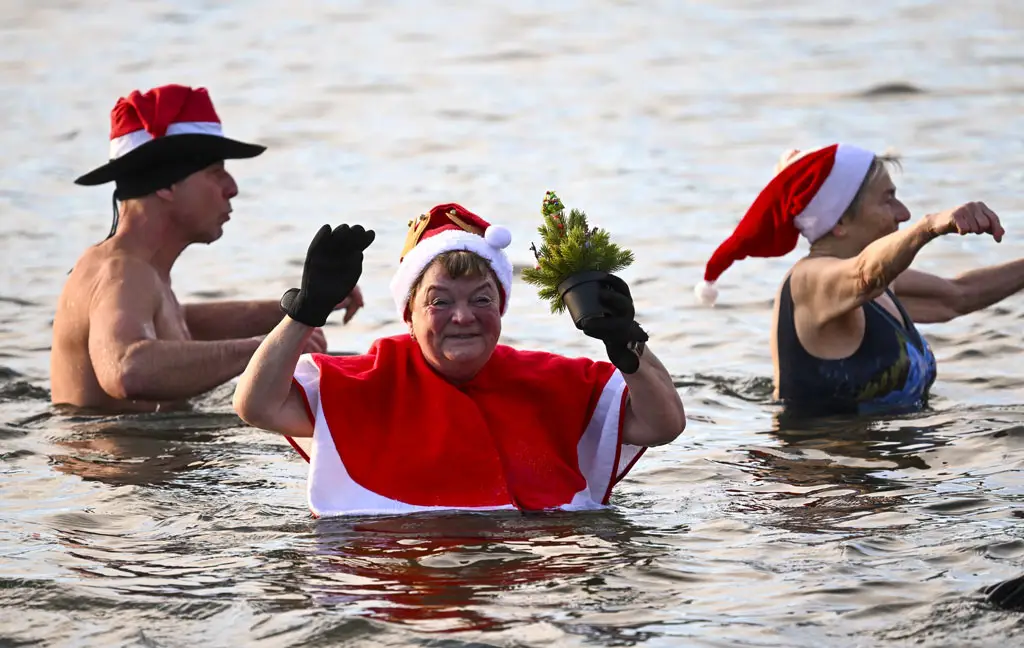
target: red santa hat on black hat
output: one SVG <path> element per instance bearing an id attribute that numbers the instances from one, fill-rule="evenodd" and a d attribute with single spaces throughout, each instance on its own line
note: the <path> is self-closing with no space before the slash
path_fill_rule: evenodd
<path id="1" fill-rule="evenodd" d="M 489 262 L 498 279 L 501 292 L 501 314 L 506 313 L 511 290 L 513 267 L 504 250 L 511 242 L 511 232 L 505 227 L 491 224 L 458 204 L 452 203 L 437 206 L 410 223 L 410 227 L 397 271 L 390 283 L 390 291 L 400 317 L 404 320 L 411 288 L 419 276 L 437 256 L 448 251 L 465 250 L 478 254 Z"/>
<path id="2" fill-rule="evenodd" d="M 205 88 L 192 89 L 175 84 L 153 89 L 144 94 L 135 89 L 128 97 L 120 98 L 111 112 L 110 159 L 116 159 L 159 137 L 183 134 L 205 134 L 223 137 L 224 133 L 221 122 Z"/>
<path id="3" fill-rule="evenodd" d="M 256 157 L 265 150 L 264 146 L 246 143 L 225 137 L 223 128 L 207 89 L 171 84 L 141 92 L 135 89 L 126 97 L 119 98 L 110 114 L 110 137 L 108 162 L 76 179 L 77 184 L 91 186 L 115 181 L 128 183 L 132 194 L 161 187 L 151 185 L 180 179 L 191 172 L 220 160 Z"/>
<path id="4" fill-rule="evenodd" d="M 702 303 L 713 304 L 718 293 L 713 283 L 734 263 L 747 257 L 780 257 L 795 249 L 800 234 L 812 243 L 830 232 L 853 200 L 867 175 L 875 156 L 871 151 L 844 144 L 832 145 L 803 154 L 779 172 L 760 193 L 731 236 L 716 249 L 706 266 L 704 281 L 695 286 L 695 293 Z"/>

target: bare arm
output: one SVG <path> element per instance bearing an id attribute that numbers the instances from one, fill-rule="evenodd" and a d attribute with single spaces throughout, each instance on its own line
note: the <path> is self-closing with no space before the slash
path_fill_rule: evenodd
<path id="1" fill-rule="evenodd" d="M 140 262 L 120 259 L 111 264 L 109 276 L 92 300 L 90 314 L 89 351 L 92 364 L 101 387 L 112 397 L 123 400 L 179 400 L 198 396 L 240 374 L 258 345 L 258 340 L 252 338 L 219 342 L 158 340 L 156 334 L 155 320 L 160 303 L 157 280 L 149 267 Z"/>
<path id="2" fill-rule="evenodd" d="M 184 306 L 185 319 L 191 335 L 197 340 L 219 340 L 266 335 L 283 317 L 279 303 L 275 301 L 254 301 L 224 301 L 191 303 Z"/>
<path id="3" fill-rule="evenodd" d="M 322 226 L 308 248 L 303 273 L 302 288 L 289 290 L 286 294 L 289 314 L 279 322 L 264 340 L 245 369 L 234 394 L 233 407 L 240 417 L 252 426 L 297 437 L 312 437 L 313 427 L 307 413 L 305 396 L 292 379 L 304 347 L 333 310 L 347 301 L 361 305 L 362 301 L 356 287 L 362 268 L 363 252 L 374 241 L 375 233 L 358 225 L 350 227 L 345 223 L 333 229 L 328 225 Z"/>
<path id="4" fill-rule="evenodd" d="M 286 317 L 274 328 L 259 347 L 244 371 L 234 393 L 233 406 L 237 414 L 251 426 L 296 437 L 310 437 L 313 433 L 313 426 L 307 413 L 304 395 L 292 380 L 297 363 L 307 339 L 313 334 L 313 328 Z"/>
<path id="5" fill-rule="evenodd" d="M 791 287 L 797 318 L 818 328 L 849 313 L 876 298 L 907 269 L 921 248 L 936 237 L 951 233 L 990 233 L 999 242 L 1004 232 L 997 216 L 982 203 L 968 203 L 954 209 L 926 216 L 911 226 L 874 241 L 855 257 L 848 259 L 817 257 L 806 259 L 795 267 L 791 276 Z"/>
<path id="6" fill-rule="evenodd" d="M 896 279 L 892 287 L 913 320 L 919 323 L 945 322 L 960 316 L 986 308 L 1024 289 L 1024 258 L 1007 263 L 971 270 L 952 279 L 947 279 L 916 270 L 907 270 Z"/>
<path id="7" fill-rule="evenodd" d="M 883 237 L 870 244 L 858 256 L 848 259 L 829 257 L 811 257 L 797 264 L 791 275 L 791 290 L 797 318 L 811 318 L 813 326 L 818 327 L 842 317 L 881 295 L 889 284 L 909 266 L 920 249 L 938 235 L 927 216 L 908 228 Z"/>
<path id="8" fill-rule="evenodd" d="M 266 335 L 280 322 L 283 316 L 279 301 L 264 300 L 224 301 L 189 303 L 184 308 L 187 325 L 192 336 L 198 340 L 219 340 Z M 343 323 L 348 323 L 359 309 L 365 304 L 358 285 L 349 296 L 336 307 L 346 311 Z"/>
<path id="9" fill-rule="evenodd" d="M 647 347 L 640 359 L 639 369 L 634 374 L 622 374 L 629 389 L 629 398 L 623 432 L 623 442 L 631 445 L 650 446 L 665 444 L 674 440 L 685 430 L 686 418 L 683 403 L 668 372 L 657 357 Z"/>

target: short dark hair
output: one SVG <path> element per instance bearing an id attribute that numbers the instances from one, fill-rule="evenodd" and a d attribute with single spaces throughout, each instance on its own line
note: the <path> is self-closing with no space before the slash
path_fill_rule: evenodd
<path id="1" fill-rule="evenodd" d="M 451 279 L 469 278 L 485 278 L 489 276 L 495 279 L 495 285 L 500 287 L 500 283 L 488 260 L 478 254 L 468 250 L 452 250 L 440 254 L 431 261 L 419 274 L 410 289 L 408 297 L 410 304 L 422 284 L 423 278 L 428 270 L 435 265 L 440 265 Z"/>

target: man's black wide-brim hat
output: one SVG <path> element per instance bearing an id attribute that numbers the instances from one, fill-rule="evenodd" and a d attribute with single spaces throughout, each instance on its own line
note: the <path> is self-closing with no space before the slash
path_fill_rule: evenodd
<path id="1" fill-rule="evenodd" d="M 76 179 L 75 184 L 90 186 L 118 182 L 118 194 L 128 193 L 143 195 L 182 179 L 188 175 L 218 161 L 256 157 L 265 151 L 266 147 L 224 137 L 221 123 L 206 89 L 167 84 L 142 93 L 136 90 L 127 97 L 120 98 L 111 113 L 110 160 Z"/>

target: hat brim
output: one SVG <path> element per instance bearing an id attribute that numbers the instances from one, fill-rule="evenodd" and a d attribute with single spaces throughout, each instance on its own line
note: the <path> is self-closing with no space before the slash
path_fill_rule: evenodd
<path id="1" fill-rule="evenodd" d="M 266 150 L 265 146 L 247 143 L 215 135 L 203 134 L 181 134 L 157 138 L 149 141 L 126 154 L 92 170 L 84 174 L 75 180 L 76 185 L 93 186 L 112 182 L 130 173 L 134 173 L 149 167 L 169 162 L 192 159 L 206 159 L 211 164 L 218 161 L 233 159 L 244 159 L 256 157 Z"/>

